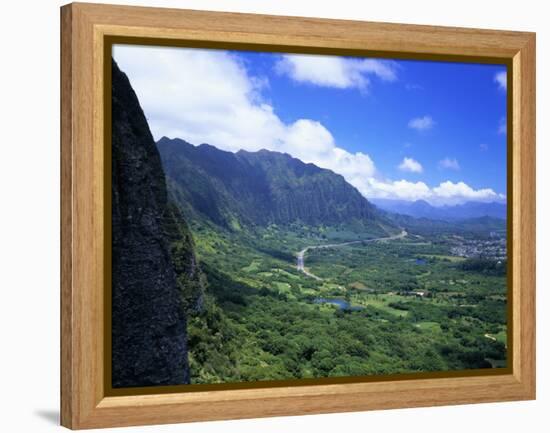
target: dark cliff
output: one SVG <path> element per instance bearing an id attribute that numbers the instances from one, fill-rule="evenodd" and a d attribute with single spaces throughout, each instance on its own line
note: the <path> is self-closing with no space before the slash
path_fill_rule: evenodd
<path id="1" fill-rule="evenodd" d="M 112 379 L 112 387 L 122 387 L 185 384 L 189 382 L 185 307 L 196 306 L 200 297 L 200 273 L 193 252 L 192 240 L 186 225 L 173 205 L 169 203 L 164 173 L 158 151 L 139 103 L 127 77 L 113 61 L 112 72 Z"/>
<path id="2" fill-rule="evenodd" d="M 312 164 L 307 164 L 286 154 L 264 150 L 253 152 L 240 151 L 236 153 L 226 152 L 206 144 L 194 146 L 180 139 L 170 139 L 163 137 L 157 144 L 174 198 L 187 215 L 199 218 L 207 218 L 219 225 L 229 227 L 246 224 L 266 225 L 271 223 L 286 224 L 300 222 L 310 225 L 329 225 L 350 224 L 375 225 L 380 222 L 380 215 L 377 209 L 340 175 Z"/>

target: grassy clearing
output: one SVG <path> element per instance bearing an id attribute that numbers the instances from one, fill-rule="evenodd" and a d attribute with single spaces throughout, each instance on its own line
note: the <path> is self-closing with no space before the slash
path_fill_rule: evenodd
<path id="1" fill-rule="evenodd" d="M 424 331 L 433 332 L 437 332 L 441 331 L 441 328 L 439 323 L 435 322 L 421 322 L 414 325 L 418 328 Z"/>
<path id="2" fill-rule="evenodd" d="M 293 280 L 299 280 L 300 278 L 300 276 L 289 272 L 285 270 L 279 268 L 275 268 L 271 270 L 273 274 L 275 274 L 279 276 L 283 276 L 289 278 Z"/>
<path id="3" fill-rule="evenodd" d="M 496 341 L 497 341 L 505 345 L 507 344 L 507 333 L 505 329 L 501 329 L 498 333 L 490 334 L 486 334 L 490 337 L 496 339 Z"/>
<path id="4" fill-rule="evenodd" d="M 418 256 L 429 259 L 443 260 L 447 260 L 454 263 L 459 263 L 464 261 L 467 260 L 463 257 L 449 255 L 431 254 L 421 254 Z"/>
<path id="5" fill-rule="evenodd" d="M 407 316 L 409 312 L 405 311 L 396 309 L 389 306 L 390 302 L 396 302 L 405 300 L 407 298 L 400 296 L 387 294 L 389 295 L 370 295 L 358 297 L 352 297 L 353 303 L 358 305 L 365 306 L 372 306 L 379 309 L 396 316 L 403 317 Z"/>
<path id="6" fill-rule="evenodd" d="M 253 260 L 249 265 L 242 268 L 243 271 L 248 273 L 257 272 L 258 272 L 262 263 L 262 261 L 260 260 Z"/>
<path id="7" fill-rule="evenodd" d="M 273 281 L 273 284 L 275 287 L 279 292 L 280 293 L 290 293 L 291 286 L 287 283 L 278 281 Z"/>

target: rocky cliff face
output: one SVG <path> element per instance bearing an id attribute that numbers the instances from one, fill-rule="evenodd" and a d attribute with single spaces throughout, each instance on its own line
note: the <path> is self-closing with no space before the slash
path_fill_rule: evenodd
<path id="1" fill-rule="evenodd" d="M 168 200 L 165 179 L 160 157 L 141 107 L 127 77 L 113 61 L 112 74 L 112 305 L 112 386 L 119 387 L 184 384 L 189 382 L 187 351 L 185 303 L 196 305 L 200 295 L 200 273 L 193 252 L 193 244 L 185 223 Z M 184 292 L 188 285 L 193 289 L 187 300 Z"/>

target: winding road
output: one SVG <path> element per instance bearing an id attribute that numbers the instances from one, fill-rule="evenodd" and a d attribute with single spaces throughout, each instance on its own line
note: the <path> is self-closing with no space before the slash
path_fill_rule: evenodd
<path id="1" fill-rule="evenodd" d="M 408 234 L 406 230 L 402 230 L 399 234 L 386 237 L 376 238 L 364 240 L 352 241 L 342 243 L 334 244 L 328 244 L 312 246 L 308 246 L 303 249 L 297 253 L 297 270 L 304 273 L 306 275 L 319 281 L 323 279 L 305 269 L 304 259 L 305 253 L 309 250 L 327 248 L 332 248 L 355 244 L 364 243 L 370 243 L 378 241 L 385 241 L 399 239 L 404 238 Z"/>

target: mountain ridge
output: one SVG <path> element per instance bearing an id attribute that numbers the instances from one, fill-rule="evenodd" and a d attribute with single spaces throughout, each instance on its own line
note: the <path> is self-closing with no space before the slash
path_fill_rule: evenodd
<path id="1" fill-rule="evenodd" d="M 171 139 L 163 137 L 157 143 L 171 192 L 186 214 L 208 218 L 216 224 L 231 228 L 247 225 L 289 224 L 299 222 L 310 225 L 329 225 L 350 224 L 360 226 L 393 226 L 378 209 L 340 175 L 310 163 L 306 163 L 285 153 L 275 152 L 264 149 L 254 152 L 244 151 L 228 152 L 207 144 L 195 146 L 179 138 Z"/>
<path id="2" fill-rule="evenodd" d="M 424 200 L 409 201 L 394 199 L 377 199 L 375 198 L 370 201 L 381 209 L 389 212 L 411 216 L 417 218 L 427 218 L 435 220 L 454 221 L 464 219 L 483 217 L 485 216 L 502 219 L 506 219 L 507 215 L 507 208 L 506 203 L 494 202 L 481 202 L 469 201 L 461 204 L 453 205 L 434 206 Z"/>

